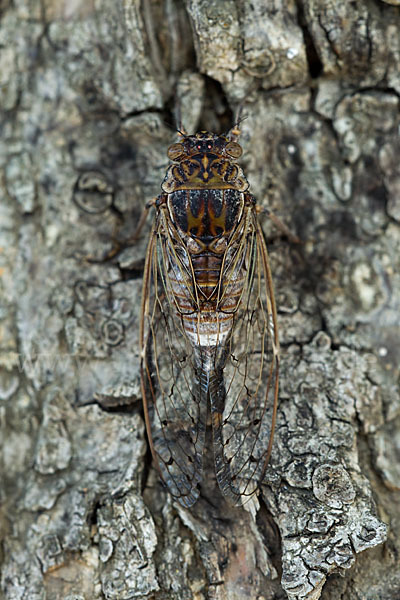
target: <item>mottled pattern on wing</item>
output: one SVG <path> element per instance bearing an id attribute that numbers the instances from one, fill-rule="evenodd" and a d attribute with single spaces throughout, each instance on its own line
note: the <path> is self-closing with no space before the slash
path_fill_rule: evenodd
<path id="1" fill-rule="evenodd" d="M 174 249 L 163 225 L 159 223 L 156 229 L 148 250 L 146 277 L 144 292 L 147 303 L 144 307 L 144 342 L 145 354 L 142 365 L 142 382 L 147 425 L 150 432 L 152 450 L 160 475 L 173 497 L 184 506 L 189 507 L 195 502 L 199 495 L 198 484 L 201 479 L 203 449 L 206 423 L 207 399 L 200 383 L 194 376 L 194 353 L 184 333 L 181 320 L 176 315 L 169 279 L 171 269 L 181 268 L 184 274 L 185 269 Z M 190 288 L 189 279 L 186 285 Z"/>
<path id="2" fill-rule="evenodd" d="M 277 402 L 278 384 L 278 341 L 276 329 L 276 314 L 266 246 L 261 229 L 256 220 L 255 212 L 251 210 L 249 222 L 249 232 L 244 231 L 242 237 L 244 245 L 239 244 L 237 253 L 244 253 L 244 266 L 247 274 L 240 305 L 235 315 L 233 330 L 218 368 L 223 369 L 223 379 L 217 376 L 210 386 L 211 411 L 214 434 L 214 448 L 217 478 L 222 491 L 233 504 L 244 504 L 256 491 L 264 475 L 271 449 Z M 229 282 L 230 273 L 235 275 L 228 263 L 222 279 L 225 287 Z"/>

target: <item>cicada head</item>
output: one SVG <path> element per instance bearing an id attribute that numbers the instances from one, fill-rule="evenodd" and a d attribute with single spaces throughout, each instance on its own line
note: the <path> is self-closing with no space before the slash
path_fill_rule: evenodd
<path id="1" fill-rule="evenodd" d="M 235 163 L 242 153 L 242 147 L 228 135 L 220 135 L 205 131 L 191 135 L 187 135 L 180 132 L 181 141 L 170 146 L 168 150 L 168 156 L 173 163 L 169 166 L 162 185 L 163 192 L 170 193 L 180 190 L 219 189 L 233 189 L 244 192 L 249 186 L 241 168 Z"/>
<path id="2" fill-rule="evenodd" d="M 234 161 L 242 155 L 242 148 L 237 142 L 224 135 L 220 135 L 205 131 L 191 135 L 185 135 L 179 132 L 182 137 L 181 141 L 171 145 L 168 149 L 168 157 L 174 162 L 180 162 L 186 158 L 190 158 L 194 156 L 203 155 L 210 155 L 214 157 L 226 158 Z"/>

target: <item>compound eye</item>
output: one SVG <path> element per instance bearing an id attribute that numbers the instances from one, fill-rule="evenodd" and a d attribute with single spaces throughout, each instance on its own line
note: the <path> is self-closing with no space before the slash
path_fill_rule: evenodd
<path id="1" fill-rule="evenodd" d="M 225 149 L 226 153 L 230 156 L 234 158 L 239 158 L 242 154 L 242 149 L 240 145 L 238 143 L 234 142 L 230 142 L 226 145 Z"/>
<path id="2" fill-rule="evenodd" d="M 209 143 L 208 145 L 207 143 L 207 147 L 209 150 L 212 149 L 212 144 Z"/>
<path id="3" fill-rule="evenodd" d="M 181 143 L 177 143 L 172 145 L 168 148 L 167 155 L 172 161 L 176 160 L 184 154 L 184 147 Z"/>

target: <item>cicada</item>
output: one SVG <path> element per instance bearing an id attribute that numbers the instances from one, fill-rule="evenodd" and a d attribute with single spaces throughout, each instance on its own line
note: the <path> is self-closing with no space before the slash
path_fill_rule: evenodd
<path id="1" fill-rule="evenodd" d="M 162 480 L 174 498 L 189 508 L 199 497 L 207 427 L 211 427 L 216 476 L 222 494 L 234 505 L 244 504 L 255 494 L 263 478 L 270 455 L 277 411 L 279 350 L 276 310 L 267 249 L 259 222 L 256 200 L 248 191 L 249 183 L 237 161 L 243 151 L 237 140 L 239 130 L 233 129 L 228 135 L 219 135 L 203 131 L 194 135 L 181 134 L 181 140 L 168 148 L 168 156 L 171 161 L 162 184 L 162 192 L 154 202 L 155 219 L 145 261 L 140 339 L 141 345 L 141 380 L 146 428 L 153 458 Z"/>

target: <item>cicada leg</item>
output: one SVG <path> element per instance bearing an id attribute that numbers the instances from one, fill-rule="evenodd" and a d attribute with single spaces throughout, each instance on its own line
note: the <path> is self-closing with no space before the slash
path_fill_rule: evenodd
<path id="1" fill-rule="evenodd" d="M 146 221 L 150 210 L 156 203 L 159 197 L 155 197 L 146 203 L 134 233 L 131 237 L 125 240 L 120 240 L 114 234 L 112 237 L 113 246 L 109 252 L 105 256 L 100 259 L 98 259 L 90 255 L 84 257 L 84 260 L 92 264 L 100 264 L 108 261 L 115 257 L 124 248 L 135 245 L 139 239 L 141 232 Z"/>
<path id="2" fill-rule="evenodd" d="M 258 215 L 266 215 L 271 221 L 288 239 L 291 243 L 298 244 L 303 244 L 304 242 L 287 227 L 278 216 L 267 208 L 256 205 L 255 209 Z"/>
<path id="3" fill-rule="evenodd" d="M 159 197 L 155 197 L 146 203 L 133 236 L 127 240 L 123 243 L 124 246 L 135 245 L 139 238 L 144 225 L 147 219 L 150 209 L 155 206 Z"/>

